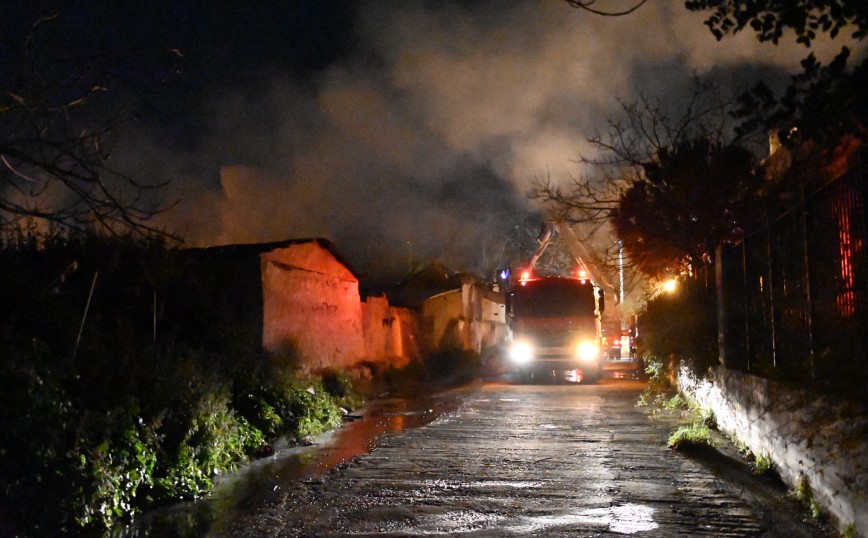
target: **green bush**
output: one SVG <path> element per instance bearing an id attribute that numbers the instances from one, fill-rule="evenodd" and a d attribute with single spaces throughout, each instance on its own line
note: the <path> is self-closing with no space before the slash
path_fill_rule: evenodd
<path id="1" fill-rule="evenodd" d="M 105 439 L 93 448 L 77 447 L 67 455 L 78 458 L 77 470 L 83 479 L 73 496 L 75 520 L 80 527 L 97 527 L 109 529 L 119 520 L 127 520 L 141 508 L 141 501 L 137 502 L 137 495 L 141 489 L 148 491 L 154 484 L 154 470 L 157 463 L 157 454 L 159 439 L 156 433 L 160 422 L 145 423 L 141 418 L 127 417 L 125 424 L 117 434 Z"/>
<path id="2" fill-rule="evenodd" d="M 346 409 L 351 410 L 360 407 L 364 402 L 364 395 L 359 392 L 356 388 L 356 384 L 347 372 L 335 369 L 327 369 L 321 373 L 321 380 L 323 389 L 334 399 L 337 405 Z"/>
<path id="3" fill-rule="evenodd" d="M 162 494 L 174 498 L 195 498 L 211 490 L 213 476 L 234 468 L 249 455 L 263 447 L 266 443 L 262 433 L 229 407 L 230 395 L 225 390 L 206 393 L 197 403 L 192 420 L 183 438 L 170 457 L 168 466 L 158 481 Z"/>
<path id="4" fill-rule="evenodd" d="M 289 395 L 290 401 L 290 422 L 294 427 L 292 431 L 295 438 L 300 440 L 308 437 L 312 437 L 339 426 L 342 421 L 342 415 L 336 402 L 317 384 L 312 384 L 305 388 L 297 388 Z"/>
<path id="5" fill-rule="evenodd" d="M 691 362 L 701 369 L 717 362 L 717 323 L 716 300 L 714 294 L 698 282 L 690 280 L 682 280 L 677 292 L 670 294 L 661 294 L 648 300 L 639 315 L 638 323 L 641 330 L 640 351 L 648 363 L 653 360 L 667 361 L 672 357 Z"/>

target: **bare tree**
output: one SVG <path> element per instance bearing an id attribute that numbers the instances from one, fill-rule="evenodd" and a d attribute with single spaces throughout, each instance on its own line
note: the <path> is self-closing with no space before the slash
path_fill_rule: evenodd
<path id="1" fill-rule="evenodd" d="M 564 185 L 549 176 L 533 179 L 530 194 L 531 198 L 541 202 L 551 218 L 565 223 L 588 225 L 595 229 L 607 222 L 617 205 L 622 191 L 644 175 L 646 166 L 656 160 L 661 151 L 676 147 L 692 139 L 703 138 L 718 143 L 728 143 L 731 138 L 731 121 L 729 115 L 732 103 L 715 93 L 709 85 L 695 78 L 692 91 L 687 101 L 679 104 L 677 110 L 660 99 L 652 99 L 642 94 L 635 102 L 619 101 L 621 109 L 619 116 L 609 119 L 603 130 L 597 130 L 587 140 L 596 151 L 594 155 L 579 155 L 575 162 L 586 171 L 583 175 L 570 177 Z"/>
<path id="2" fill-rule="evenodd" d="M 18 35 L 7 36 L 0 62 L 3 75 L 0 79 L 0 230 L 15 229 L 24 221 L 46 222 L 57 226 L 116 234 L 132 231 L 138 234 L 167 234 L 149 223 L 151 218 L 167 206 L 158 198 L 165 180 L 135 178 L 115 167 L 111 162 L 118 126 L 133 118 L 128 99 L 136 82 L 152 76 L 159 77 L 145 55 L 136 56 L 131 52 L 99 47 L 74 47 L 57 36 L 73 39 L 60 11 L 37 18 L 30 28 Z M 168 63 L 173 53 L 163 50 L 158 61 Z"/>

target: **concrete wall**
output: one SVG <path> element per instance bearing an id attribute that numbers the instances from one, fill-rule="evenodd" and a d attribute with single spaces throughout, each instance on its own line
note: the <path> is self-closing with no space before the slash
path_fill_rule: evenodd
<path id="1" fill-rule="evenodd" d="M 424 302 L 422 309 L 422 325 L 428 348 L 432 350 L 459 349 L 480 352 L 489 347 L 494 346 L 505 338 L 507 331 L 504 302 L 501 296 L 481 286 L 472 284 L 462 284 L 461 288 L 435 295 Z"/>
<path id="2" fill-rule="evenodd" d="M 711 370 L 707 378 L 696 377 L 687 367 L 681 367 L 676 375 L 679 389 L 704 407 L 713 410 L 720 429 L 743 443 L 755 454 L 771 458 L 785 483 L 794 490 L 803 478 L 807 478 L 816 502 L 837 520 L 842 530 L 853 523 L 858 536 L 868 537 L 868 445 L 864 442 L 868 436 L 868 417 L 845 404 L 783 387 L 770 381 L 720 367 Z"/>

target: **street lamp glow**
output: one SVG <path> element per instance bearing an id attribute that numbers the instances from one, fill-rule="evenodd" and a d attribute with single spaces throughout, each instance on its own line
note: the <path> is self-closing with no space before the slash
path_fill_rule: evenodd
<path id="1" fill-rule="evenodd" d="M 674 277 L 663 282 L 662 287 L 663 291 L 667 293 L 673 293 L 677 288 L 677 281 Z"/>

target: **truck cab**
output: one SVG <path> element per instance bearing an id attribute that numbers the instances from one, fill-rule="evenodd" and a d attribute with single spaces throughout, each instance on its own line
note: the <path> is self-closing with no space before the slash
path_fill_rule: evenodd
<path id="1" fill-rule="evenodd" d="M 588 279 L 568 277 L 549 277 L 535 278 L 525 273 L 507 295 L 507 308 L 510 330 L 508 341 L 507 359 L 511 367 L 520 379 L 544 381 L 564 378 L 576 381 L 596 381 L 602 373 L 604 354 L 601 344 L 600 314 L 603 304 L 601 291 Z"/>

